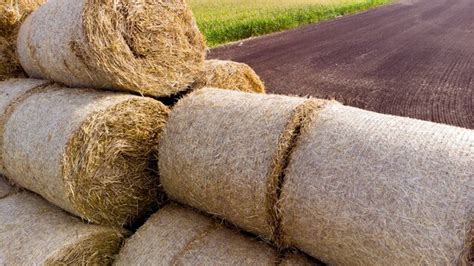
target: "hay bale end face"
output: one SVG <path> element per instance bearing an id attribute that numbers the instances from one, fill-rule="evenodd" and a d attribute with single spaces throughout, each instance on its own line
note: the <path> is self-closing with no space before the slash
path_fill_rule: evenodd
<path id="1" fill-rule="evenodd" d="M 278 256 L 277 252 L 269 246 L 265 244 L 241 235 L 237 232 L 218 224 L 209 218 L 187 208 L 172 204 L 163 208 L 153 215 L 137 233 L 127 240 L 117 259 L 116 265 L 145 264 L 159 262 L 166 265 L 208 265 L 212 264 L 227 265 L 274 265 Z"/>
<path id="2" fill-rule="evenodd" d="M 236 90 L 246 92 L 265 93 L 265 88 L 264 84 L 260 78 L 251 67 L 245 64 L 230 61 L 216 60 L 206 60 L 204 66 L 204 70 L 198 79 L 195 86 L 196 88 L 211 87 L 232 90 Z"/>
<path id="3" fill-rule="evenodd" d="M 12 181 L 20 186 L 36 192 L 60 207 L 89 221 L 102 224 L 121 225 L 127 224 L 142 215 L 156 205 L 158 189 L 156 174 L 150 170 L 155 154 L 158 139 L 167 117 L 168 109 L 163 104 L 150 98 L 84 89 L 63 88 L 57 85 L 48 85 L 36 90 L 32 86 L 30 92 L 18 97 L 11 102 L 3 120 L 2 151 L 5 175 Z M 14 92 L 23 89 L 32 80 L 20 80 L 13 84 L 8 82 L 0 84 L 0 91 Z"/>
<path id="4" fill-rule="evenodd" d="M 121 231 L 104 227 L 84 224 L 78 219 L 51 205 L 39 197 L 29 192 L 20 192 L 0 200 L 0 261 L 8 265 L 56 265 L 60 264 L 75 265 L 106 265 L 111 263 L 119 249 L 123 240 L 123 235 Z"/>
<path id="5" fill-rule="evenodd" d="M 160 179 L 165 190 L 170 197 L 180 202 L 221 217 L 246 230 L 273 240 L 277 221 L 274 205 L 277 199 L 279 178 L 296 131 L 306 113 L 317 108 L 321 102 L 293 97 L 258 94 L 207 88 L 194 92 L 181 100 L 174 108 L 164 131 L 159 150 L 159 163 Z"/>
<path id="6" fill-rule="evenodd" d="M 170 96 L 186 89 L 202 69 L 205 56 L 205 46 L 204 39 L 198 29 L 191 12 L 184 0 L 170 1 L 142 1 L 56 0 L 50 0 L 28 17 L 21 27 L 18 40 L 18 51 L 21 63 L 30 77 L 49 79 L 74 87 L 105 88 L 136 92 L 151 96 Z"/>
<path id="7" fill-rule="evenodd" d="M 16 42 L 18 33 L 21 23 L 25 20 L 27 16 L 47 0 L 1 0 L 0 3 L 0 81 L 17 77 L 23 77 L 24 73 L 22 69 L 16 53 Z"/>
<path id="8" fill-rule="evenodd" d="M 421 264 L 432 265 L 444 264 L 459 265 L 466 263 L 472 239 L 471 227 L 474 215 L 474 132 L 470 130 L 405 118 L 378 114 L 340 105 L 331 104 L 314 115 L 313 122 L 303 129 L 292 155 L 285 176 L 280 204 L 282 237 L 287 246 L 295 246 L 329 264 L 342 265 L 358 264 L 363 265 L 374 265 L 392 263 L 399 265 Z"/>

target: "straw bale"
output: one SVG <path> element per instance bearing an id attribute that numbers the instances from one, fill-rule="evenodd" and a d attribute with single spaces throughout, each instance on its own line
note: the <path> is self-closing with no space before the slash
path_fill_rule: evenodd
<path id="1" fill-rule="evenodd" d="M 153 215 L 137 233 L 127 240 L 116 261 L 116 265 L 141 265 L 152 264 L 158 261 L 163 265 L 272 265 L 277 261 L 278 253 L 269 246 L 263 243 L 242 235 L 235 231 L 218 224 L 209 218 L 192 210 L 175 204 L 171 204 L 163 208 Z"/>
<path id="2" fill-rule="evenodd" d="M 106 265 L 112 262 L 114 255 L 118 252 L 123 240 L 123 235 L 121 231 L 105 227 L 85 224 L 78 219 L 69 215 L 58 208 L 51 205 L 39 197 L 29 192 L 21 192 L 0 200 L 0 262 L 7 265 Z"/>
<path id="3" fill-rule="evenodd" d="M 10 180 L 22 187 L 32 190 L 58 206 L 91 222 L 116 225 L 128 224 L 156 205 L 158 189 L 156 174 L 149 170 L 155 155 L 158 138 L 167 117 L 168 110 L 163 104 L 150 98 L 84 89 L 63 88 L 58 85 L 51 85 L 26 95 L 11 105 L 9 113 L 4 121 L 3 144 L 2 154 L 6 175 Z M 14 86 L 9 83 L 1 83 L 0 91 L 14 92 L 32 80 L 23 80 Z"/>
<path id="4" fill-rule="evenodd" d="M 472 237 L 469 231 L 474 220 L 474 131 L 406 118 L 378 114 L 336 104 L 330 104 L 321 111 L 314 114 L 313 122 L 303 128 L 287 169 L 280 202 L 282 239 L 286 245 L 296 247 L 328 264 L 343 265 L 466 265 Z"/>
<path id="5" fill-rule="evenodd" d="M 130 91 L 152 96 L 168 96 L 186 89 L 202 70 L 205 56 L 205 45 L 203 37 L 199 31 L 191 12 L 184 0 L 168 1 L 82 0 L 50 0 L 30 15 L 22 25 L 18 40 L 18 50 L 20 61 L 26 72 L 32 77 L 49 79 L 74 87 L 83 87 L 104 88 Z"/>
<path id="6" fill-rule="evenodd" d="M 260 78 L 251 67 L 243 63 L 239 63 L 231 61 L 215 60 L 206 60 L 204 66 L 204 70 L 197 80 L 195 88 L 212 87 L 231 90 L 237 90 L 246 92 L 265 93 L 265 88 L 264 84 Z"/>
<path id="7" fill-rule="evenodd" d="M 184 98 L 174 107 L 164 131 L 159 150 L 159 169 L 163 188 L 172 199 L 225 219 L 246 230 L 269 239 L 273 238 L 277 220 L 274 206 L 277 199 L 279 177 L 295 132 L 300 122 L 301 115 L 315 107 L 314 101 L 294 97 L 248 93 L 208 88 L 193 92 Z"/>
<path id="8" fill-rule="evenodd" d="M 44 0 L 0 0 L 0 81 L 10 78 L 23 76 L 24 74 L 17 56 L 16 53 L 16 41 L 20 25 L 28 15 L 46 1 Z"/>

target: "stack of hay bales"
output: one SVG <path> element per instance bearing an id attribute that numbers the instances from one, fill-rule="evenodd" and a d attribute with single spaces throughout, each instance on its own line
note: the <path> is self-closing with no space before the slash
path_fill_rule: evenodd
<path id="1" fill-rule="evenodd" d="M 405 118 L 383 115 L 343 106 L 336 102 L 311 100 L 282 96 L 250 94 L 212 89 L 203 89 L 186 97 L 175 106 L 164 131 L 159 150 L 159 169 L 164 189 L 172 199 L 218 216 L 248 231 L 271 240 L 281 247 L 296 247 L 329 264 L 383 264 L 388 261 L 403 264 L 466 264 L 472 239 L 471 231 L 474 214 L 474 131 Z"/>
<path id="2" fill-rule="evenodd" d="M 466 264 L 472 247 L 472 229 L 474 218 L 474 133 L 469 130 L 367 112 L 329 101 L 231 91 L 264 92 L 264 84 L 248 65 L 227 61 L 205 60 L 205 42 L 185 1 L 50 0 L 28 17 L 19 30 L 19 23 L 44 1 L 17 0 L 1 3 L 0 30 L 0 79 L 21 75 L 18 59 L 29 77 L 42 79 L 13 79 L 0 83 L 0 172 L 13 183 L 36 193 L 70 213 L 90 222 L 108 226 L 88 225 L 56 208 L 29 192 L 21 192 L 0 181 L 0 261 L 22 264 L 54 264 L 63 263 L 102 264 L 111 262 L 124 237 L 122 230 L 113 228 L 130 225 L 157 208 L 160 191 L 156 170 L 160 171 L 163 188 L 172 199 L 227 220 L 245 230 L 272 242 L 279 248 L 295 247 L 330 264 L 443 264 Z M 177 205 L 170 205 L 157 212 L 125 245 L 116 264 L 145 263 L 158 260 L 172 264 L 307 264 L 312 262 L 299 255 L 279 253 L 271 247 L 219 225 L 206 217 Z M 195 90 L 175 105 L 165 128 L 169 110 L 161 102 L 142 96 L 171 97 Z M 97 91 L 92 89 L 108 89 L 122 92 Z M 158 170 L 155 156 L 159 148 Z M 18 34 L 17 49 L 12 45 Z M 229 90 L 205 88 L 211 86 Z"/>
<path id="3" fill-rule="evenodd" d="M 7 265 L 56 265 L 60 264 L 75 265 L 105 265 L 112 262 L 123 241 L 125 232 L 115 229 L 100 226 L 83 224 L 78 218 L 70 216 L 58 208 L 49 204 L 37 196 L 29 192 L 22 192 L 5 194 L 4 191 L 13 191 L 1 176 L 0 178 L 0 262 Z"/>
<path id="4" fill-rule="evenodd" d="M 124 238 L 124 231 L 120 227 L 132 225 L 158 207 L 161 196 L 156 168 L 156 156 L 159 138 L 170 110 L 158 101 L 142 96 L 165 97 L 211 85 L 231 89 L 259 92 L 264 92 L 263 84 L 255 73 L 247 65 L 230 62 L 205 61 L 205 44 L 191 13 L 183 0 L 150 2 L 75 0 L 50 0 L 25 19 L 27 15 L 45 1 L 18 0 L 0 4 L 2 11 L 0 25 L 0 79 L 5 81 L 0 82 L 0 174 L 7 176 L 11 183 L 34 192 L 71 214 L 98 225 L 85 224 L 76 217 L 69 215 L 30 192 L 12 188 L 6 181 L 0 179 L 0 234 L 0 261 L 4 263 L 25 264 L 111 264 Z M 222 249 L 219 258 L 222 262 L 244 262 L 249 264 L 263 260 L 272 264 L 276 261 L 311 263 L 304 256 L 294 255 L 280 258 L 277 251 L 264 244 L 248 239 L 230 230 L 214 226 L 216 231 L 209 235 L 209 243 L 182 257 L 180 261 L 210 261 L 218 258 L 210 252 L 212 248 L 228 242 L 231 252 Z M 215 223 L 190 211 L 171 206 L 164 210 L 159 219 L 178 219 L 181 212 L 197 221 L 188 221 L 189 225 L 199 227 L 203 219 L 209 224 Z M 249 258 L 238 251 L 245 248 L 254 254 Z M 21 76 L 24 70 L 30 79 L 7 79 Z M 162 250 L 162 259 L 170 255 L 168 250 Z M 99 91 L 94 89 L 116 90 L 121 92 Z M 175 209 L 178 216 L 166 213 Z M 143 254 L 143 259 L 157 254 Z M 143 96 L 128 95 L 122 92 L 129 92 Z M 181 230 L 169 226 L 168 230 Z"/>
<path id="5" fill-rule="evenodd" d="M 16 41 L 19 29 L 21 24 L 28 15 L 47 0 L 1 0 L 0 3 L 0 81 L 13 77 L 22 77 L 24 74 L 19 61 L 16 55 Z"/>
<path id="6" fill-rule="evenodd" d="M 157 176 L 149 170 L 159 135 L 167 118 L 168 108 L 153 99 L 131 95 L 82 89 L 65 88 L 42 80 L 22 79 L 5 81 L 0 84 L 0 150 L 0 169 L 12 182 L 37 193 L 58 206 L 91 222 L 120 226 L 130 223 L 155 205 L 158 197 Z"/>
<path id="7" fill-rule="evenodd" d="M 194 211 L 177 205 L 171 204 L 161 209 L 148 220 L 125 244 L 119 254 L 115 265 L 144 265 L 159 262 L 164 265 L 252 265 L 314 265 L 315 263 L 303 255 L 291 253 L 284 257 L 280 257 L 277 251 L 266 244 L 240 234 L 215 222 L 211 219 Z"/>
<path id="8" fill-rule="evenodd" d="M 126 225 L 155 205 L 157 194 L 157 179 L 155 173 L 149 170 L 159 135 L 167 116 L 167 108 L 157 101 L 136 96 L 62 87 L 40 80 L 9 80 L 0 85 L 0 90 L 5 96 L 0 101 L 2 105 L 0 129 L 0 169 L 12 182 L 35 192 L 68 211 L 88 221 L 101 224 Z M 21 27 L 18 40 L 18 53 L 23 66 L 29 75 L 70 85 L 97 88 L 108 88 L 155 96 L 168 96 L 187 89 L 203 72 L 205 50 L 203 38 L 196 26 L 194 19 L 184 1 L 142 3 L 112 2 L 50 0 L 28 17 Z M 231 75 L 238 76 L 244 74 L 235 70 Z"/>

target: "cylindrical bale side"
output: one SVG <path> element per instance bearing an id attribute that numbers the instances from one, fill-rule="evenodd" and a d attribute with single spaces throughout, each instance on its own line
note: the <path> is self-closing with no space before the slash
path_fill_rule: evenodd
<path id="1" fill-rule="evenodd" d="M 122 232 L 115 229 L 92 225 L 84 224 L 77 218 L 71 216 L 37 196 L 28 192 L 21 192 L 0 200 L 0 261 L 8 265 L 106 265 L 112 262 L 115 254 L 119 251 L 123 238 Z"/>
<path id="2" fill-rule="evenodd" d="M 0 136 L 3 136 L 5 123 L 14 108 L 14 105 L 29 91 L 33 91 L 36 89 L 40 89 L 51 83 L 43 80 L 27 79 L 9 79 L 11 80 L 4 81 L 0 83 Z M 3 159 L 3 153 L 1 152 L 3 149 L 3 138 L 0 137 L 0 174 L 5 174 Z M 7 88 L 16 88 L 11 90 Z"/>
<path id="3" fill-rule="evenodd" d="M 9 80 L 0 82 L 1 89 L 0 92 L 0 117 L 4 117 L 10 105 L 15 104 L 21 96 L 25 94 L 26 92 L 38 87 L 42 87 L 51 83 L 49 81 L 32 79 L 11 79 Z M 7 89 L 9 88 L 16 88 L 14 89 Z"/>
<path id="4" fill-rule="evenodd" d="M 141 265 L 153 263 L 158 261 L 164 265 L 274 265 L 278 256 L 276 251 L 266 244 L 244 236 L 233 230 L 226 228 L 207 217 L 192 210 L 172 204 L 161 209 L 148 220 L 143 227 L 125 243 L 117 258 L 116 265 Z"/>
<path id="5" fill-rule="evenodd" d="M 204 216 L 191 211 L 169 205 L 162 208 L 148 219 L 144 225 L 132 236 L 127 240 L 117 259 L 117 264 L 121 265 L 140 264 L 152 263 L 158 261 L 162 262 L 165 265 L 170 265 L 185 247 L 196 238 L 210 230 L 215 228 L 215 224 L 211 220 Z"/>
<path id="6" fill-rule="evenodd" d="M 215 60 L 206 60 L 204 66 L 204 70 L 197 80 L 195 87 L 197 88 L 210 87 L 247 92 L 263 93 L 265 92 L 265 88 L 264 84 L 260 78 L 251 67 L 243 63 L 239 63 L 231 61 Z"/>
<path id="7" fill-rule="evenodd" d="M 1 0 L 0 3 L 0 81 L 16 77 L 22 77 L 24 74 L 16 53 L 16 42 L 19 29 L 21 24 L 29 14 L 46 1 L 47 0 Z"/>
<path id="8" fill-rule="evenodd" d="M 202 69 L 205 56 L 205 45 L 203 37 L 199 31 L 192 14 L 184 0 L 170 1 L 50 0 L 30 15 L 22 25 L 18 40 L 18 51 L 21 63 L 27 73 L 32 77 L 54 80 L 70 86 L 114 89 L 137 92 L 145 95 L 156 96 L 168 96 L 187 89 Z"/>
<path id="9" fill-rule="evenodd" d="M 462 264 L 461 254 L 469 251 L 470 236 L 468 232 L 474 218 L 474 131 L 417 120 L 373 113 L 332 103 L 321 111 L 316 113 L 312 123 L 303 129 L 291 157 L 285 176 L 280 205 L 282 221 L 282 238 L 287 245 L 296 247 L 329 264 L 340 265 L 419 265 L 453 265 Z"/>
<path id="10" fill-rule="evenodd" d="M 24 98 L 15 104 L 5 123 L 3 135 L 3 159 L 7 177 L 20 186 L 36 192 L 58 206 L 91 222 L 116 225 L 124 225 L 141 216 L 156 204 L 158 189 L 156 174 L 149 170 L 155 157 L 157 141 L 167 117 L 168 109 L 158 101 L 148 98 L 123 94 L 83 89 L 64 88 L 57 85 L 51 85 Z M 18 86 L 2 83 L 0 87 L 0 91 L 16 91 Z"/>
<path id="11" fill-rule="evenodd" d="M 159 148 L 159 163 L 160 179 L 164 189 L 171 198 L 211 214 L 216 215 L 248 231 L 269 239 L 274 239 L 277 219 L 274 206 L 278 198 L 278 187 L 281 173 L 296 130 L 304 113 L 317 107 L 319 102 L 295 97 L 267 95 L 206 88 L 194 92 L 181 100 L 174 108 L 164 131 Z"/>

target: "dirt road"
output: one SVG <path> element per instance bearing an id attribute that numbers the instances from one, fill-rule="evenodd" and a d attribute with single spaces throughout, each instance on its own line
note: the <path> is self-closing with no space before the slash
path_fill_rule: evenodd
<path id="1" fill-rule="evenodd" d="M 299 95 L 310 95 L 321 98 L 335 99 L 345 104 L 382 113 L 404 116 L 474 129 L 474 0 L 406 0 L 402 3 L 383 7 L 358 14 L 289 31 L 270 35 L 215 49 L 210 54 L 211 58 L 229 59 L 250 64 L 266 83 L 269 92 L 275 93 Z"/>

